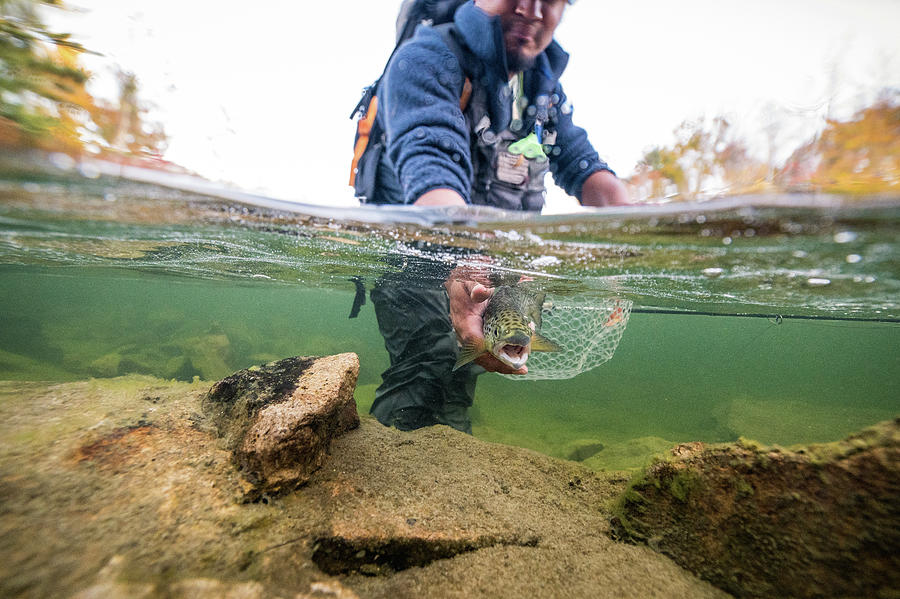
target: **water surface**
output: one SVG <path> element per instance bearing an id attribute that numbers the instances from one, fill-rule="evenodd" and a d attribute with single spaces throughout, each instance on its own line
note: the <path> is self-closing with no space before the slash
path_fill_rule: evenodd
<path id="1" fill-rule="evenodd" d="M 614 306 L 631 308 L 609 360 L 574 378 L 520 381 L 488 374 L 480 377 L 473 416 L 476 437 L 523 446 L 560 457 L 575 457 L 596 468 L 632 468 L 673 443 L 733 441 L 741 436 L 783 445 L 832 440 L 899 413 L 900 204 L 889 199 L 842 201 L 836 198 L 756 197 L 685 206 L 665 206 L 587 214 L 532 217 L 486 210 L 467 211 L 285 209 L 283 204 L 189 192 L 114 178 L 32 174 L 6 177 L 0 188 L 0 380 L 62 381 L 140 373 L 168 379 L 213 381 L 241 368 L 289 356 L 357 352 L 362 363 L 356 399 L 365 412 L 388 362 L 370 301 L 349 319 L 358 280 L 368 289 L 385 273 L 405 272 L 411 278 L 435 276 L 434 262 L 482 264 L 488 256 L 491 270 L 533 277 L 548 293 L 558 322 L 583 317 L 566 331 L 548 330 L 547 335 L 576 335 L 593 321 L 600 332 Z"/>

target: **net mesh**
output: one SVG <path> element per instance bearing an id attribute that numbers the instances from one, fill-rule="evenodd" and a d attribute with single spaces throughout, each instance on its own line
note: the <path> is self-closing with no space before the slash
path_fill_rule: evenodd
<path id="1" fill-rule="evenodd" d="M 528 373 L 524 375 L 500 375 L 514 380 L 567 379 L 592 369 L 611 359 L 621 339 L 631 313 L 632 301 L 619 298 L 599 299 L 594 295 L 581 295 L 552 300 L 552 306 L 548 307 L 546 301 L 542 316 L 541 333 L 561 346 L 561 352 L 532 352 L 528 359 Z"/>

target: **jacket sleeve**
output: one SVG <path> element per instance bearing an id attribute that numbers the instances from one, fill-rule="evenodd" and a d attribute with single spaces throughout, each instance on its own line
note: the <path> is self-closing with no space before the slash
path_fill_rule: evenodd
<path id="1" fill-rule="evenodd" d="M 560 150 L 560 155 L 551 155 L 551 171 L 555 182 L 569 194 L 581 201 L 581 190 L 586 179 L 595 172 L 602 170 L 613 171 L 599 156 L 589 141 L 585 130 L 575 125 L 572 118 L 572 106 L 562 89 L 561 85 L 557 85 L 554 91 L 560 98 L 557 108 L 557 136 L 555 144 Z"/>
<path id="2" fill-rule="evenodd" d="M 399 48 L 389 64 L 379 92 L 379 112 L 386 136 L 387 151 L 403 190 L 403 201 L 408 204 L 415 202 L 421 195 L 433 189 L 448 188 L 457 191 L 469 204 L 472 169 L 466 120 L 460 109 L 459 104 L 465 77 L 457 59 L 437 33 L 428 28 L 420 27 L 413 39 Z"/>

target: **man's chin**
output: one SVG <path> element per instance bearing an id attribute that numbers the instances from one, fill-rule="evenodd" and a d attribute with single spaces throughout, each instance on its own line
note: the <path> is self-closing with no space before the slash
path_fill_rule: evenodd
<path id="1" fill-rule="evenodd" d="M 522 50 L 507 50 L 507 65 L 510 72 L 526 71 L 533 67 L 537 58 L 528 54 L 527 54 Z"/>

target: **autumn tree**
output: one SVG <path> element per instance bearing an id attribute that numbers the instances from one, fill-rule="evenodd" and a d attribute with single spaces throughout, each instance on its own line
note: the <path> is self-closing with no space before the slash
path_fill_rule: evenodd
<path id="1" fill-rule="evenodd" d="M 685 192 L 686 177 L 683 169 L 679 163 L 677 153 L 671 148 L 656 146 L 646 152 L 637 165 L 635 175 L 631 176 L 630 183 L 645 188 L 644 193 L 650 197 L 661 198 Z"/>
<path id="2" fill-rule="evenodd" d="M 817 168 L 810 179 L 816 188 L 832 192 L 857 194 L 896 191 L 900 190 L 900 92 L 885 92 L 876 103 L 857 112 L 851 120 L 844 122 L 830 121 L 814 145 L 819 159 Z"/>
<path id="3" fill-rule="evenodd" d="M 119 88 L 119 96 L 116 103 L 99 101 L 92 114 L 98 132 L 107 146 L 114 151 L 139 155 L 144 154 L 161 153 L 167 142 L 167 137 L 162 127 L 158 124 L 150 123 L 146 116 L 148 111 L 146 106 L 140 101 L 138 91 L 138 80 L 134 73 L 118 70 L 117 77 Z"/>
<path id="4" fill-rule="evenodd" d="M 65 8 L 62 0 L 0 0 L 0 146 L 33 146 L 43 149 L 78 154 L 83 153 L 87 145 L 97 153 L 158 153 L 165 147 L 166 137 L 161 126 L 147 123 L 145 117 L 146 110 L 139 100 L 137 78 L 131 73 L 119 73 L 120 95 L 117 103 L 98 101 L 88 92 L 87 85 L 91 75 L 80 65 L 80 59 L 87 50 L 67 34 L 51 32 L 40 19 L 41 7 Z"/>
<path id="5" fill-rule="evenodd" d="M 78 56 L 86 50 L 81 45 L 71 40 L 69 35 L 51 32 L 43 24 L 37 11 L 40 5 L 62 7 L 62 0 L 0 0 L 0 140 L 10 143 L 27 142 L 73 151 L 80 147 L 78 127 L 87 118 L 94 101 L 84 88 L 90 75 L 78 66 Z"/>
<path id="6" fill-rule="evenodd" d="M 721 115 L 707 123 L 705 119 L 685 120 L 674 130 L 675 144 L 666 147 L 656 146 L 647 151 L 637 165 L 631 182 L 641 188 L 652 197 L 676 196 L 683 200 L 697 199 L 710 190 L 746 191 L 765 178 L 766 167 L 751 156 L 745 143 L 734 134 L 730 121 Z"/>

